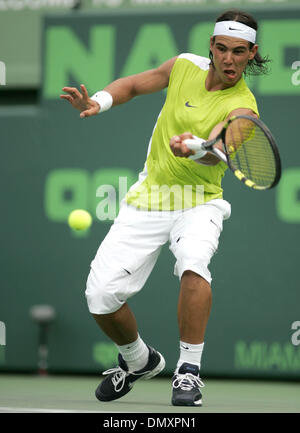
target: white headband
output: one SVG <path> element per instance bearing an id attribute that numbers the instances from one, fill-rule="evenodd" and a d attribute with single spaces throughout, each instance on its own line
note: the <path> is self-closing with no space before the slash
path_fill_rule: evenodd
<path id="1" fill-rule="evenodd" d="M 217 22 L 215 25 L 213 36 L 217 36 L 221 35 L 234 37 L 246 40 L 254 44 L 256 40 L 256 31 L 252 28 L 246 25 L 236 21 L 223 21 L 221 22 Z"/>

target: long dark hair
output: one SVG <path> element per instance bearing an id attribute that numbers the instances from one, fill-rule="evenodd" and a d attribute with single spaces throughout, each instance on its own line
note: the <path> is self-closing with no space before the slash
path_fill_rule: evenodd
<path id="1" fill-rule="evenodd" d="M 216 20 L 216 22 L 227 21 L 236 21 L 244 24 L 252 28 L 257 31 L 258 29 L 258 24 L 254 18 L 249 14 L 245 12 L 238 10 L 234 9 L 230 9 L 221 14 Z M 269 64 L 270 60 L 268 56 L 262 57 L 257 50 L 255 57 L 251 60 L 249 60 L 244 72 L 245 75 L 258 75 L 265 74 L 269 73 Z M 213 66 L 213 55 L 210 49 L 209 56 L 210 59 Z M 249 48 L 252 49 L 254 45 L 253 43 L 249 42 Z M 213 39 L 214 42 L 214 36 Z"/>

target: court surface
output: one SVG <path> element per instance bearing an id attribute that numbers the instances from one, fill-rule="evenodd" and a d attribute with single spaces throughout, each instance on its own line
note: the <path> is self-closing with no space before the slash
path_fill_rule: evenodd
<path id="1" fill-rule="evenodd" d="M 203 391 L 203 404 L 202 408 L 175 407 L 171 405 L 171 378 L 156 378 L 149 380 L 138 381 L 131 392 L 119 400 L 113 402 L 101 403 L 94 396 L 95 389 L 100 381 L 102 376 L 73 376 L 51 375 L 47 376 L 0 374 L 0 413 L 17 413 L 24 412 L 35 413 L 58 412 L 139 413 L 208 413 L 244 413 L 248 412 L 259 413 L 300 413 L 300 382 L 277 382 L 246 380 L 226 380 L 204 379 L 205 387 Z"/>

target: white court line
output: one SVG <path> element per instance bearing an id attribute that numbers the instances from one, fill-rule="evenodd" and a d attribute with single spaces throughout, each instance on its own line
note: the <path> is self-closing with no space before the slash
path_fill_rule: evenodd
<path id="1" fill-rule="evenodd" d="M 113 411 L 103 411 L 77 410 L 71 410 L 65 409 L 67 410 L 57 409 L 52 409 L 32 408 L 28 408 L 8 407 L 0 407 L 0 412 L 14 412 L 16 413 L 21 412 L 42 413 L 117 413 Z"/>

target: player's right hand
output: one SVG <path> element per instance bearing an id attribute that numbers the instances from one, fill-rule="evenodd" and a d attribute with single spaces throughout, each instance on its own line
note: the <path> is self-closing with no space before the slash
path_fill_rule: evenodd
<path id="1" fill-rule="evenodd" d="M 187 157 L 194 154 L 196 153 L 192 150 L 191 150 L 184 144 L 184 140 L 187 139 L 193 138 L 193 134 L 189 132 L 186 132 L 182 134 L 177 136 L 173 136 L 170 140 L 170 147 L 173 154 L 178 157 Z"/>
<path id="2" fill-rule="evenodd" d="M 80 117 L 82 118 L 91 116 L 95 115 L 99 113 L 100 107 L 98 103 L 94 101 L 89 98 L 88 93 L 86 87 L 82 84 L 80 86 L 82 93 L 80 93 L 78 89 L 74 87 L 64 87 L 62 90 L 68 94 L 60 95 L 60 98 L 69 101 L 72 106 L 80 111 Z"/>

